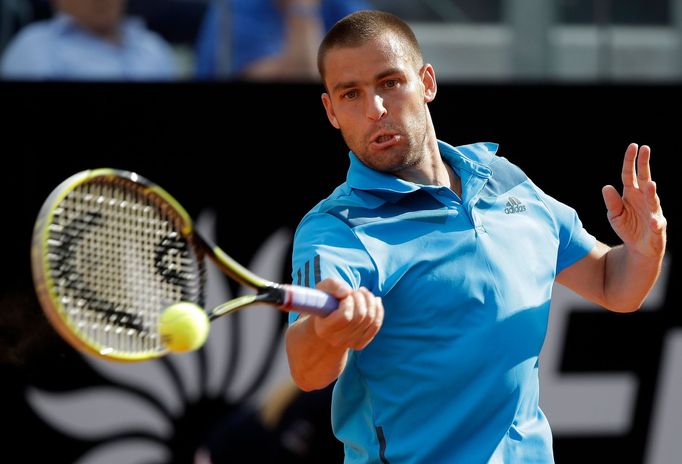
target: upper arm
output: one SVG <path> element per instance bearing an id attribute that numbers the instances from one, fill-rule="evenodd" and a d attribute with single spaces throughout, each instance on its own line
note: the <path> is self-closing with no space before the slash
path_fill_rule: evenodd
<path id="1" fill-rule="evenodd" d="M 321 281 L 328 278 L 332 278 L 344 281 L 352 288 L 357 290 L 361 285 L 371 290 L 376 290 L 376 276 L 374 263 L 360 240 L 355 234 L 350 226 L 330 214 L 322 213 L 315 213 L 306 217 L 299 226 L 294 238 L 292 257 L 292 283 L 308 287 L 314 287 Z M 294 321 L 299 315 L 290 312 L 290 322 Z"/>

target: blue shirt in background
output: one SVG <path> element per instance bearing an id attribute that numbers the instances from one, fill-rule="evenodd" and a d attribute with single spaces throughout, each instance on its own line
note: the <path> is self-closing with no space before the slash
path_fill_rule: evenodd
<path id="1" fill-rule="evenodd" d="M 328 277 L 345 280 L 354 290 L 363 285 L 382 298 L 386 314 L 383 326 L 373 341 L 362 351 L 352 351 L 334 390 L 332 413 L 334 433 L 345 445 L 346 463 L 553 463 L 551 430 L 539 405 L 538 358 L 546 333 L 552 288 L 557 273 L 589 253 L 596 240 L 585 231 L 574 210 L 543 193 L 518 167 L 496 154 L 497 144 L 484 143 L 455 147 L 439 142 L 440 154 L 462 180 L 462 197 L 445 187 L 415 184 L 368 168 L 352 153 L 347 180 L 303 218 L 295 235 L 293 257 L 293 283 L 311 286 Z"/>
<path id="2" fill-rule="evenodd" d="M 171 48 L 159 35 L 147 29 L 141 20 L 134 18 L 127 18 L 121 23 L 120 30 L 121 39 L 118 45 L 103 39 L 83 28 L 66 14 L 60 13 L 52 19 L 31 24 L 22 29 L 10 43 L 4 52 L 0 68 L 0 73 L 4 78 L 32 80 L 43 79 L 66 80 L 166 80 L 179 77 L 179 70 Z"/>
<path id="3" fill-rule="evenodd" d="M 280 53 L 285 43 L 284 19 L 273 0 L 222 0 L 218 2 L 212 2 L 206 14 L 199 33 L 196 51 L 196 75 L 200 78 L 213 78 L 223 75 L 220 60 L 225 59 L 227 63 L 222 64 L 227 70 L 227 74 L 236 75 L 242 72 L 248 65 L 257 60 Z M 368 4 L 361 0 L 321 0 L 321 17 L 324 23 L 325 30 L 329 30 L 337 21 L 352 12 L 368 8 Z"/>

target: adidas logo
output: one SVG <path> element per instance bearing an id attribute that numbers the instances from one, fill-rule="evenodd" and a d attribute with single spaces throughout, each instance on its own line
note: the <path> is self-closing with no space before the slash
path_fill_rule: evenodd
<path id="1" fill-rule="evenodd" d="M 507 203 L 506 202 L 505 214 L 511 214 L 518 213 L 526 211 L 526 207 L 522 204 L 518 198 L 510 196 Z"/>

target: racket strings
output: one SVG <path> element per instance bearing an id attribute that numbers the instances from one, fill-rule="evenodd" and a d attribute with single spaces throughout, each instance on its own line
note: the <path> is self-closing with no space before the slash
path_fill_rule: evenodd
<path id="1" fill-rule="evenodd" d="M 178 220 L 169 208 L 159 207 L 154 198 L 138 187 L 101 181 L 86 182 L 68 193 L 53 213 L 53 223 L 49 226 L 48 259 L 52 268 L 52 280 L 71 325 L 101 350 L 136 353 L 163 350 L 158 332 L 159 313 L 169 304 L 183 300 L 201 303 L 203 283 L 203 265 L 185 239 L 178 231 Z"/>

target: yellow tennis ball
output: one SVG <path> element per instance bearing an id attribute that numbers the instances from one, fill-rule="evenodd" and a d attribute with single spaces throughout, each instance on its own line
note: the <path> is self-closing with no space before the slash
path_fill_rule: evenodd
<path id="1" fill-rule="evenodd" d="M 190 302 L 181 302 L 169 306 L 162 312 L 159 322 L 159 330 L 163 344 L 172 352 L 184 352 L 194 350 L 200 348 L 205 342 L 208 336 L 210 322 L 204 310 L 195 304 Z"/>

